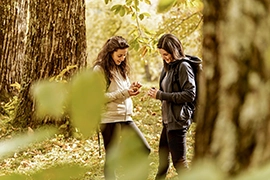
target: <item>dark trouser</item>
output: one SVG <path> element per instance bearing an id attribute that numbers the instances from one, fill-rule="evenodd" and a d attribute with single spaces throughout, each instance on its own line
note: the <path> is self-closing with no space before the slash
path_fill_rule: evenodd
<path id="1" fill-rule="evenodd" d="M 178 173 L 180 169 L 187 167 L 186 160 L 186 129 L 175 130 L 167 131 L 167 130 L 166 126 L 163 126 L 163 127 L 160 138 L 159 147 L 159 152 L 158 150 L 159 156 L 159 164 L 158 171 L 155 180 L 165 179 L 167 172 L 169 168 L 170 158 L 169 160 L 169 155 L 171 152 L 172 161 L 175 168 Z"/>
<path id="2" fill-rule="evenodd" d="M 106 151 L 105 158 L 104 172 L 105 178 L 106 180 L 110 180 L 115 179 L 114 170 L 111 170 L 114 168 L 109 168 L 107 162 L 109 154 L 108 151 L 110 150 L 112 143 L 112 141 L 118 140 L 121 138 L 118 136 L 122 135 L 120 133 L 121 129 L 128 128 L 134 132 L 135 132 L 136 136 L 141 140 L 144 149 L 148 156 L 149 152 L 150 154 L 151 149 L 148 143 L 143 135 L 139 129 L 133 121 L 127 121 L 129 122 L 125 122 L 111 123 L 101 124 L 101 132 L 103 137 L 105 150 Z"/>

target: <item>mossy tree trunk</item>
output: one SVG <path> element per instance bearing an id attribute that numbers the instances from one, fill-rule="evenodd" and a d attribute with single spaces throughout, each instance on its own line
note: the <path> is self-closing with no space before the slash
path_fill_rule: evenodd
<path id="1" fill-rule="evenodd" d="M 270 160 L 270 146 L 269 142 L 270 132 L 270 48 L 270 0 L 252 0 L 248 1 L 226 0 L 204 0 L 204 27 L 203 31 L 204 35 L 203 47 L 204 71 L 204 89 L 201 93 L 199 115 L 197 120 L 195 144 L 195 160 L 202 159 L 213 159 L 223 171 L 233 175 L 238 173 L 251 167 L 257 167 L 264 164 Z"/>
<path id="2" fill-rule="evenodd" d="M 35 1 L 29 0 L 29 23 L 28 25 L 29 29 L 26 38 L 26 47 L 25 58 L 23 62 L 23 78 L 22 89 L 20 95 L 20 103 L 16 112 L 16 116 L 13 124 L 18 126 L 25 127 L 29 126 L 34 127 L 39 124 L 35 116 L 35 107 L 31 96 L 29 90 L 33 82 L 41 79 L 45 79 L 59 74 L 63 70 L 69 66 L 77 65 L 78 68 L 85 67 L 86 63 L 86 58 L 85 15 L 85 4 L 84 0 L 64 1 L 46 0 L 48 1 L 36 0 Z M 66 75 L 69 78 L 74 72 L 68 71 Z"/>
<path id="3" fill-rule="evenodd" d="M 11 86 L 13 84 L 17 82 L 19 84 L 21 83 L 22 71 L 22 62 L 24 58 L 25 44 L 25 37 L 27 26 L 27 4 L 26 0 L 0 0 L 0 13 L 1 11 L 0 20 L 0 101 L 8 101 L 9 97 L 13 95 L 18 92 L 19 86 L 17 89 Z"/>

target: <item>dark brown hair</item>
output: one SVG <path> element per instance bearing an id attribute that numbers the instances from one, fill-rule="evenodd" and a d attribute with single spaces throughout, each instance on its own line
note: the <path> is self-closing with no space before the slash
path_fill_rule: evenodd
<path id="1" fill-rule="evenodd" d="M 106 42 L 103 46 L 101 51 L 99 53 L 94 63 L 94 66 L 98 65 L 102 67 L 107 78 L 112 79 L 113 79 L 112 71 L 116 69 L 118 69 L 123 77 L 126 79 L 126 77 L 129 73 L 128 57 L 128 53 L 125 59 L 120 65 L 116 65 L 112 58 L 112 54 L 119 49 L 125 49 L 129 47 L 129 45 L 125 39 L 121 36 L 114 36 L 109 39 Z"/>
<path id="2" fill-rule="evenodd" d="M 163 49 L 173 56 L 171 57 L 175 60 L 179 60 L 185 57 L 184 50 L 181 42 L 177 37 L 172 34 L 165 34 L 161 36 L 158 42 L 157 47 L 159 49 Z M 168 65 L 164 60 L 164 68 L 167 70 Z"/>

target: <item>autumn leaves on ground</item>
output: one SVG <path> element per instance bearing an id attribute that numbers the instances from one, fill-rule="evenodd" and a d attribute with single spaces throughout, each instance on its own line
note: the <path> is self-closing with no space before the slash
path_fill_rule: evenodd
<path id="1" fill-rule="evenodd" d="M 66 138 L 62 135 L 58 134 L 53 137 L 45 139 L 46 140 L 37 143 L 33 143 L 26 148 L 19 149 L 15 152 L 5 157 L 1 157 L 0 162 L 1 169 L 0 176 L 1 178 L 14 179 L 46 179 L 50 178 L 55 179 L 60 179 L 66 177 L 67 179 L 100 180 L 104 179 L 103 176 L 104 152 L 101 136 L 99 142 L 97 132 L 93 132 L 91 137 L 87 138 L 83 137 L 80 132 L 76 132 L 73 137 Z M 144 86 L 141 92 L 137 97 L 133 97 L 134 105 L 134 120 L 144 134 L 152 148 L 152 151 L 149 158 L 149 164 L 148 179 L 152 180 L 156 172 L 158 163 L 158 153 L 157 155 L 159 135 L 161 128 L 160 105 L 159 101 L 151 99 L 146 95 L 148 87 Z M 6 109 L 6 116 L 1 116 L 0 127 L 0 137 L 3 143 L 3 139 L 11 139 L 16 136 L 16 133 L 27 131 L 29 137 L 35 135 L 35 131 L 30 128 L 26 129 L 16 129 L 8 124 L 9 119 L 8 115 L 12 115 L 16 98 L 8 104 L 2 106 Z M 187 155 L 188 161 L 190 164 L 193 153 L 194 135 L 194 125 L 192 125 L 188 133 L 187 140 L 188 148 Z M 167 177 L 169 179 L 174 179 L 175 173 L 172 167 Z"/>

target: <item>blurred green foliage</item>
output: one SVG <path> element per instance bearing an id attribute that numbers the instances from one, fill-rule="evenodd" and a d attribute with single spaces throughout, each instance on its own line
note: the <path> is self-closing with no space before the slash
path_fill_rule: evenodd
<path id="1" fill-rule="evenodd" d="M 95 128 L 97 128 L 105 101 L 104 94 L 105 85 L 101 75 L 91 70 L 83 70 L 74 76 L 69 82 L 65 83 L 54 81 L 40 81 L 32 86 L 32 93 L 36 102 L 38 116 L 49 116 L 60 117 L 66 114 L 70 116 L 72 124 L 81 132 L 84 136 L 89 137 Z"/>
<path id="2" fill-rule="evenodd" d="M 159 135 L 162 125 L 160 117 L 160 102 L 149 98 L 146 94 L 149 87 L 153 85 L 157 87 L 157 80 L 162 63 L 162 61 L 156 51 L 156 43 L 158 38 L 161 34 L 169 32 L 179 36 L 183 43 L 187 52 L 200 56 L 202 36 L 201 30 L 202 20 L 202 2 L 199 0 L 185 1 L 181 0 L 159 0 L 158 2 L 147 0 L 126 0 L 125 3 L 111 0 L 97 1 L 86 1 L 88 63 L 89 67 L 96 56 L 104 42 L 110 37 L 114 35 L 121 35 L 128 39 L 131 48 L 131 64 L 133 77 L 139 80 L 145 78 L 146 66 L 150 69 L 151 76 L 150 80 L 154 80 L 151 85 L 146 84 L 138 97 L 134 97 L 134 120 L 141 130 L 142 130 L 153 149 L 149 159 L 142 153 L 140 144 L 135 142 L 138 140 L 128 131 L 124 131 L 121 140 L 121 144 L 116 144 L 111 152 L 113 155 L 109 163 L 113 166 L 118 166 L 118 171 L 119 179 L 141 179 L 149 174 L 149 180 L 153 179 L 157 166 L 157 150 Z M 32 91 L 37 104 L 37 116 L 49 116 L 61 117 L 65 114 L 70 114 L 72 123 L 84 137 L 89 137 L 93 136 L 93 131 L 97 128 L 104 101 L 103 93 L 104 85 L 98 75 L 90 71 L 84 71 L 79 73 L 69 82 L 61 80 L 61 74 L 57 77 L 48 81 L 41 81 L 34 85 Z M 0 178 L 13 180 L 24 179 L 82 179 L 80 175 L 90 170 L 92 173 L 90 179 L 99 179 L 94 177 L 97 174 L 102 174 L 102 169 L 96 167 L 102 167 L 103 163 L 97 162 L 93 166 L 86 169 L 81 166 L 63 164 L 55 166 L 26 175 L 9 174 Z M 48 127 L 44 129 L 32 131 L 30 130 L 26 133 L 0 143 L 0 156 L 1 160 L 17 151 L 23 151 L 28 147 L 32 147 L 37 143 L 49 138 L 53 136 L 57 131 Z M 226 179 L 212 163 L 206 164 L 199 164 L 186 173 L 184 171 L 181 179 Z M 190 166 L 193 154 L 192 147 L 194 142 L 195 124 L 188 133 L 188 161 Z M 7 113 L 11 112 L 10 109 L 6 108 Z M 173 176 L 167 179 L 173 179 Z M 95 159 L 97 161 L 101 159 Z"/>
<path id="3" fill-rule="evenodd" d="M 108 167 L 113 169 L 113 171 L 116 166 L 116 172 L 119 180 L 125 180 L 127 179 L 132 180 L 143 179 L 147 179 L 149 170 L 149 164 L 148 155 L 146 152 L 145 148 L 133 131 L 129 131 L 128 129 L 124 129 L 120 132 L 121 134 L 121 139 L 120 143 L 115 140 L 115 142 L 113 142 L 113 146 L 111 150 L 112 151 L 106 152 L 111 154 L 110 158 L 108 160 Z"/>
<path id="4" fill-rule="evenodd" d="M 99 123 L 103 107 L 105 103 L 104 92 L 105 86 L 104 81 L 100 75 L 94 72 L 88 70 L 79 74 L 73 79 L 71 87 L 70 102 L 71 110 L 71 121 L 73 122 L 74 126 L 78 128 L 79 130 L 84 136 L 89 137 L 93 131 L 96 129 Z"/>
<path id="5" fill-rule="evenodd" d="M 17 165 L 14 165 L 11 174 L 1 175 L 0 179 L 15 180 L 32 180 L 43 179 L 60 180 L 58 179 L 88 180 L 93 179 L 98 180 L 102 180 L 103 170 L 104 149 L 102 149 L 103 154 L 99 158 L 96 135 L 92 134 L 92 136 L 88 138 L 70 140 L 65 140 L 59 137 L 53 137 L 55 130 L 49 131 L 46 128 L 41 130 L 29 131 L 23 135 L 17 136 L 0 143 L 0 160 L 4 160 L 13 154 L 13 158 L 17 159 Z M 133 97 L 134 107 L 134 121 L 142 131 L 149 143 L 152 149 L 150 156 L 147 159 L 141 151 L 141 147 L 136 138 L 128 131 L 123 132 L 120 144 L 115 144 L 112 152 L 112 159 L 110 159 L 110 164 L 117 167 L 116 173 L 119 179 L 123 180 L 128 179 L 134 179 L 140 177 L 148 176 L 147 180 L 153 180 L 157 169 L 158 161 L 157 151 L 159 136 L 162 126 L 160 115 L 160 101 L 150 98 L 146 95 L 148 90 L 152 86 L 156 86 L 156 84 L 143 83 L 140 95 Z M 240 175 L 235 177 L 228 177 L 220 171 L 220 167 L 216 166 L 214 161 L 207 160 L 199 162 L 192 162 L 195 129 L 196 125 L 193 123 L 187 134 L 187 158 L 190 169 L 186 171 L 181 172 L 180 178 L 184 180 L 202 179 L 213 180 L 244 180 L 254 179 L 267 180 L 269 176 L 269 168 L 268 166 L 248 172 L 244 172 Z M 32 162 L 38 160 L 33 156 L 55 156 L 47 159 L 40 159 L 48 164 L 43 167 L 37 164 L 36 169 L 25 169 L 25 171 L 18 171 L 17 167 L 22 165 L 27 162 Z M 176 180 L 174 169 L 171 166 L 167 179 Z M 59 152 L 47 149 L 48 146 L 58 146 Z M 84 143 L 89 141 L 93 138 L 95 144 Z M 80 162 L 80 157 L 83 157 L 89 161 Z M 69 153 L 62 153 L 60 149 L 66 149 Z M 88 126 L 87 121 L 83 126 Z M 13 153 L 18 151 L 17 155 Z M 43 162 L 35 162 L 38 163 L 45 163 Z M 79 74 L 77 78 L 80 78 Z"/>
<path id="6" fill-rule="evenodd" d="M 42 80 L 32 86 L 32 93 L 34 97 L 37 97 L 36 101 L 37 105 L 37 112 L 36 112 L 39 117 L 44 117 L 49 114 L 52 116 L 57 117 L 61 117 L 66 106 L 66 100 L 68 95 L 67 90 L 67 85 L 63 83 L 59 83 L 54 81 L 50 82 L 51 81 Z"/>
<path id="7" fill-rule="evenodd" d="M 39 129 L 38 129 L 33 133 L 29 131 L 27 132 L 29 133 L 21 134 L 20 134 L 16 136 L 11 139 L 4 140 L 0 142 L 0 159 L 2 159 L 16 152 L 21 149 L 24 149 L 28 147 L 33 143 L 41 142 L 42 141 L 52 136 L 57 132 L 55 128 L 51 127 L 44 127 Z"/>
<path id="8" fill-rule="evenodd" d="M 159 0 L 158 7 L 157 8 L 157 12 L 161 13 L 167 11 L 173 6 L 176 1 L 177 0 Z"/>
<path id="9" fill-rule="evenodd" d="M 150 73 L 157 77 L 162 63 L 158 54 L 155 47 L 159 35 L 167 31 L 159 31 L 157 30 L 168 25 L 162 23 L 162 14 L 155 15 L 157 4 L 148 0 L 126 0 L 125 3 L 115 3 L 117 1 L 105 0 L 106 6 L 100 1 L 86 1 L 87 30 L 88 60 L 90 66 L 104 42 L 111 36 L 116 35 L 121 35 L 128 39 L 130 45 L 131 55 L 132 78 L 139 80 L 145 78 L 137 75 L 145 74 L 145 65 L 150 65 L 151 72 Z M 103 86 L 99 77 L 90 71 L 85 71 L 78 74 L 69 82 L 61 79 L 61 74 L 57 77 L 53 78 L 48 81 L 41 81 L 34 85 L 32 89 L 32 94 L 34 95 L 37 107 L 37 116 L 48 116 L 60 117 L 66 114 L 70 114 L 72 123 L 76 128 L 78 132 L 82 133 L 84 137 L 91 137 L 98 124 L 104 101 L 102 92 Z M 114 147 L 111 164 L 120 164 L 119 169 L 119 179 L 135 179 L 140 176 L 145 177 L 149 173 L 149 165 L 150 161 L 157 162 L 157 157 L 150 156 L 150 160 L 140 153 L 140 146 L 137 142 L 136 138 L 128 132 L 124 131 L 122 143 Z M 148 85 L 143 89 L 140 96 L 134 98 L 135 112 L 134 119 L 145 134 L 151 146 L 157 147 L 158 137 L 161 128 L 160 113 L 160 106 L 159 102 L 148 98 L 146 94 Z M 5 157 L 13 153 L 17 150 L 22 151 L 28 147 L 33 146 L 38 142 L 50 137 L 56 132 L 48 129 L 39 133 L 38 131 L 33 132 L 29 131 L 17 139 L 15 138 L 4 142 L 1 146 L 7 149 L 1 153 L 1 157 Z M 46 170 L 39 171 L 27 176 L 16 175 L 4 176 L 0 178 L 21 179 L 68 179 L 72 175 L 66 172 L 71 172 L 73 177 L 80 177 L 81 173 L 85 172 L 84 167 L 62 166 L 50 167 Z M 155 172 L 151 172 L 150 179 L 152 179 Z M 156 165 L 150 166 L 150 167 L 156 169 Z M 165 8 L 164 4 L 158 7 Z M 103 170 L 98 170 L 101 175 Z M 133 153 L 133 157 L 128 155 Z M 169 11 L 167 17 L 170 17 Z"/>
<path id="10" fill-rule="evenodd" d="M 85 172 L 86 170 L 86 169 L 80 166 L 75 165 L 69 165 L 66 164 L 62 165 L 58 165 L 55 167 L 50 168 L 45 170 L 40 171 L 34 174 L 33 173 L 32 179 L 35 180 L 35 179 L 40 180 L 49 180 L 47 179 L 54 180 L 61 180 L 76 179 L 80 174 Z"/>
<path id="11" fill-rule="evenodd" d="M 88 58 L 89 66 L 96 56 L 104 42 L 112 35 L 122 35 L 127 38 L 131 46 L 131 64 L 134 77 L 143 79 L 146 72 L 146 66 L 149 68 L 152 84 L 145 83 L 140 95 L 134 98 L 134 120 L 145 135 L 153 150 L 148 160 L 140 151 L 140 146 L 135 138 L 127 131 L 123 131 L 122 144 L 115 144 L 110 162 L 114 166 L 118 166 L 119 179 L 131 179 L 143 177 L 148 173 L 148 179 L 153 180 L 157 166 L 157 150 L 160 131 L 162 127 L 160 116 L 160 102 L 147 97 L 147 91 L 150 86 L 157 86 L 157 80 L 162 62 L 155 47 L 158 38 L 161 34 L 169 32 L 173 33 L 181 39 L 187 53 L 200 56 L 202 52 L 201 46 L 202 38 L 201 30 L 203 17 L 202 13 L 203 5 L 201 0 L 160 0 L 155 5 L 155 1 L 145 0 L 129 0 L 123 1 L 109 0 L 99 1 L 90 0 L 86 2 Z M 102 94 L 102 84 L 98 76 L 89 71 L 78 74 L 71 82 L 61 81 L 61 75 L 52 81 L 42 81 L 33 86 L 33 94 L 37 99 L 37 115 L 41 116 L 48 115 L 59 117 L 66 113 L 70 113 L 72 121 L 77 129 L 85 136 L 96 140 L 91 132 L 96 128 L 101 111 L 101 107 L 104 102 Z M 0 176 L 0 180 L 41 179 L 97 179 L 102 179 L 102 157 L 98 157 L 96 144 L 88 144 L 92 149 L 84 146 L 82 152 L 75 154 L 80 150 L 73 148 L 71 152 L 73 160 L 90 152 L 85 159 L 91 158 L 81 166 L 74 165 L 79 163 L 75 161 L 67 165 L 61 164 L 52 167 L 46 166 L 43 170 L 26 172 L 19 174 L 14 165 L 12 174 Z M 58 137 L 50 139 L 58 131 L 49 127 L 25 133 L 18 136 L 7 136 L 7 125 L 1 128 L 1 136 L 5 135 L 0 143 L 0 161 L 12 155 L 15 159 L 26 158 L 33 159 L 34 151 L 23 157 L 17 158 L 16 152 L 37 148 L 42 149 L 42 153 L 46 153 L 46 146 L 56 146 L 62 149 L 86 145 L 81 142 L 77 146 L 77 140 L 72 141 L 67 145 L 61 143 L 66 141 Z M 265 180 L 269 179 L 269 164 L 259 169 L 252 169 L 236 177 L 228 177 L 222 173 L 213 161 L 207 160 L 203 162 L 192 162 L 195 127 L 194 123 L 189 130 L 187 139 L 188 147 L 187 158 L 191 168 L 187 171 L 183 171 L 180 178 L 184 180 L 203 179 L 223 180 L 227 179 L 242 180 L 256 179 Z M 2 106 L 6 115 L 11 116 L 18 100 L 15 96 L 11 101 Z M 176 179 L 172 169 L 166 179 Z M 37 144 L 48 139 L 47 144 Z M 5 121 L 1 116 L 1 124 Z M 87 167 L 82 166 L 86 164 L 91 165 Z M 85 173 L 85 178 L 80 177 Z M 14 162 L 19 164 L 22 162 Z"/>

